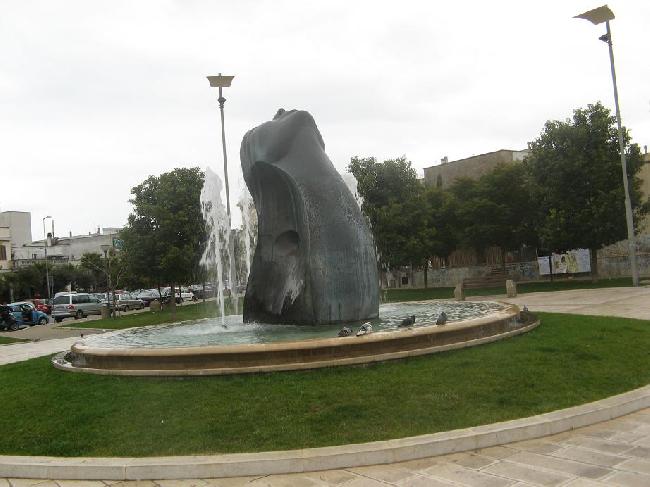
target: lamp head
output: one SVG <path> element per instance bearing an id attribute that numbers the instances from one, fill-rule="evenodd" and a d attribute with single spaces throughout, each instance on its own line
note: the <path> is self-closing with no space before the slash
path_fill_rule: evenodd
<path id="1" fill-rule="evenodd" d="M 230 87 L 234 76 L 225 76 L 220 74 L 216 76 L 207 76 L 211 87 Z"/>
<path id="2" fill-rule="evenodd" d="M 583 13 L 573 17 L 587 20 L 591 22 L 595 25 L 611 20 L 615 18 L 614 14 L 611 10 L 606 4 L 602 6 L 597 8 Z"/>

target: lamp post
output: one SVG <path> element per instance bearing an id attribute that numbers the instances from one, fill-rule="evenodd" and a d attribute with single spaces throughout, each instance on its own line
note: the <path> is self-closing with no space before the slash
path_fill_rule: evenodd
<path id="1" fill-rule="evenodd" d="M 108 252 L 112 245 L 105 244 L 101 244 L 100 247 L 104 254 L 105 260 L 105 272 L 107 279 L 107 293 L 106 291 L 107 299 L 107 306 L 109 314 L 113 317 L 113 313 L 111 313 L 111 292 L 112 286 L 110 272 L 110 266 L 108 258 Z"/>
<path id="2" fill-rule="evenodd" d="M 618 137 L 623 178 L 623 182 L 625 197 L 626 220 L 630 260 L 633 284 L 635 287 L 639 286 L 639 277 L 637 265 L 636 248 L 633 220 L 633 216 L 629 191 L 628 176 L 622 127 L 618 96 L 611 31 L 609 21 L 615 18 L 614 13 L 605 5 L 573 17 L 587 20 L 596 25 L 605 22 L 606 26 L 606 33 L 598 38 L 608 44 L 614 95 L 615 106 L 618 129 Z"/>
<path id="3" fill-rule="evenodd" d="M 221 132 L 224 167 L 224 176 L 226 195 L 226 206 L 228 219 L 229 239 L 228 245 L 229 249 L 229 284 L 231 291 L 231 296 L 233 296 L 234 282 L 233 256 L 234 250 L 232 235 L 230 231 L 231 223 L 231 215 L 229 193 L 229 185 L 225 134 L 224 119 L 224 107 L 226 99 L 223 96 L 223 88 L 230 87 L 234 76 L 225 76 L 220 73 L 216 76 L 208 76 L 210 87 L 219 87 L 219 96 L 218 100 L 219 104 L 221 120 Z"/>
<path id="4" fill-rule="evenodd" d="M 49 267 L 48 263 L 47 244 L 47 237 L 45 223 L 45 219 L 52 219 L 52 216 L 47 216 L 42 219 L 44 235 L 44 254 L 45 258 L 46 276 L 47 297 L 49 301 L 51 297 L 49 275 Z"/>
<path id="5" fill-rule="evenodd" d="M 219 87 L 219 96 L 218 100 L 220 109 L 222 145 L 224 165 L 224 174 L 226 194 L 227 214 L 230 220 L 229 180 L 228 179 L 227 156 L 225 136 L 224 117 L 224 107 L 226 99 L 223 96 L 223 87 L 231 87 L 231 83 L 234 76 L 223 76 L 220 72 L 218 76 L 207 76 L 211 87 Z"/>

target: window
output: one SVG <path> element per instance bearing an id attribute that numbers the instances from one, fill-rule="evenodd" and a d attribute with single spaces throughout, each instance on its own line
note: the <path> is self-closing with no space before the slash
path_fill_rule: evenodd
<path id="1" fill-rule="evenodd" d="M 7 255 L 6 248 L 4 245 L 0 245 L 0 260 L 7 260 Z"/>

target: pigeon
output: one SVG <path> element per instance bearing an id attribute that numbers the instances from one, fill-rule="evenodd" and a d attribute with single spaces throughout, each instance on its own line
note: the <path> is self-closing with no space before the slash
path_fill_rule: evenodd
<path id="1" fill-rule="evenodd" d="M 338 337 L 345 337 L 349 336 L 353 334 L 353 330 L 351 328 L 347 327 L 343 327 L 338 333 Z"/>
<path id="2" fill-rule="evenodd" d="M 437 319 L 436 324 L 437 325 L 442 325 L 446 324 L 447 320 L 447 315 L 443 310 Z"/>
<path id="3" fill-rule="evenodd" d="M 518 321 L 521 323 L 526 323 L 532 321 L 533 317 L 533 315 L 525 305 L 524 305 L 523 309 L 520 312 Z"/>
<path id="4" fill-rule="evenodd" d="M 398 327 L 408 327 L 412 326 L 415 322 L 415 315 L 412 315 L 402 320 Z"/>
<path id="5" fill-rule="evenodd" d="M 372 326 L 370 322 L 365 322 L 367 323 L 362 324 L 357 333 L 356 332 L 356 336 L 360 336 L 371 333 L 373 332 Z"/>

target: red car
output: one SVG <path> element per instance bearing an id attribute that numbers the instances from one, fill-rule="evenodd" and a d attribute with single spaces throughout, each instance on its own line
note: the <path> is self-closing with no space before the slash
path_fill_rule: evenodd
<path id="1" fill-rule="evenodd" d="M 52 305 L 47 301 L 49 300 L 39 299 L 33 299 L 32 302 L 37 310 L 45 313 L 49 315 L 51 315 L 52 311 Z"/>

